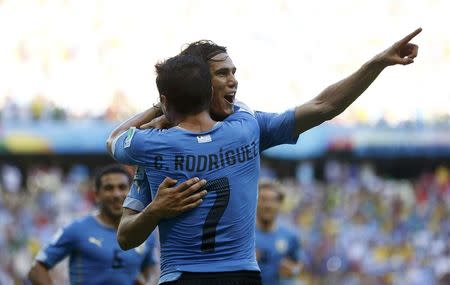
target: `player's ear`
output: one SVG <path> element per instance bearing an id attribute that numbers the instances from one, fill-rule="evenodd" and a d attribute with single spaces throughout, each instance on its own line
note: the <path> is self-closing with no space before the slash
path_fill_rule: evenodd
<path id="1" fill-rule="evenodd" d="M 161 106 L 163 114 L 167 117 L 168 101 L 166 96 L 161 94 L 160 93 L 160 98 Z"/>

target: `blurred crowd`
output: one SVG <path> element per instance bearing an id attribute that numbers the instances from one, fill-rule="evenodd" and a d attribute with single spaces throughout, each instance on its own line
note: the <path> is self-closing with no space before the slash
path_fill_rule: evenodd
<path id="1" fill-rule="evenodd" d="M 126 95 L 123 91 L 118 90 L 112 95 L 111 100 L 104 110 L 95 114 L 89 111 L 82 112 L 72 111 L 57 104 L 47 97 L 41 94 L 37 95 L 30 101 L 25 104 L 19 104 L 13 97 L 9 96 L 0 99 L 0 123 L 10 123 L 12 124 L 43 121 L 47 122 L 52 121 L 58 122 L 63 121 L 97 120 L 110 121 L 117 121 L 125 119 L 135 114 L 137 110 L 129 101 Z M 389 119 L 389 115 L 381 116 L 377 121 L 369 122 L 361 112 L 349 110 L 345 115 L 334 119 L 332 123 L 343 125 L 372 125 L 380 127 L 386 127 L 386 126 L 407 128 L 440 127 L 448 128 L 450 125 L 450 114 L 439 114 L 434 116 L 432 120 L 424 120 L 424 118 L 418 117 L 392 123 Z M 140 106 L 144 110 L 147 106 Z"/>
<path id="2" fill-rule="evenodd" d="M 324 180 L 320 182 L 309 179 L 297 181 L 283 181 L 291 197 L 285 206 L 286 218 L 294 222 L 300 232 L 303 255 L 304 268 L 299 284 L 341 284 L 345 285 L 370 284 L 406 284 L 410 285 L 427 284 L 450 284 L 450 189 L 449 170 L 443 167 L 436 169 L 435 173 L 424 173 L 419 177 L 408 180 L 398 180 L 380 177 L 370 165 L 353 165 L 331 161 L 326 164 L 324 171 Z M 312 176 L 302 175 L 307 178 Z"/>
<path id="3" fill-rule="evenodd" d="M 281 179 L 288 196 L 280 219 L 295 226 L 301 238 L 303 268 L 297 283 L 302 285 L 329 284 L 356 285 L 403 284 L 411 285 L 420 284 L 435 285 L 450 284 L 450 185 L 449 170 L 441 166 L 432 173 L 425 173 L 410 180 L 397 180 L 379 176 L 370 164 L 351 164 L 329 160 L 324 167 L 324 177 L 320 181 L 314 178 L 312 164 L 299 165 L 296 177 Z M 91 177 L 93 169 L 85 165 L 75 165 L 65 171 L 59 166 L 37 165 L 25 170 L 11 164 L 2 164 L 0 168 L 0 284 L 27 284 L 25 276 L 37 251 L 50 240 L 57 229 L 71 220 L 92 211 L 95 207 Z M 68 281 L 64 262 L 52 272 L 58 285 Z M 275 171 L 263 166 L 262 175 L 273 178 Z"/>
<path id="4" fill-rule="evenodd" d="M 172 1 L 135 1 L 131 4 L 125 0 L 110 1 L 98 0 L 87 1 L 69 0 L 0 0 L 0 76 L 0 110 L 5 109 L 1 119 L 22 117 L 64 119 L 80 117 L 120 118 L 133 107 L 141 110 L 158 99 L 154 78 L 154 64 L 159 60 L 178 53 L 185 44 L 203 38 L 208 38 L 229 47 L 230 53 L 238 66 L 238 78 L 243 84 L 239 89 L 238 98 L 256 109 L 279 111 L 309 100 L 324 87 L 351 73 L 372 53 L 411 28 L 397 23 L 409 23 L 426 11 L 426 36 L 419 43 L 425 47 L 421 52 L 420 66 L 385 78 L 374 86 L 342 115 L 337 119 L 346 123 L 374 123 L 381 119 L 389 124 L 407 120 L 431 121 L 442 120 L 449 122 L 447 79 L 449 75 L 450 52 L 449 31 L 442 23 L 450 9 L 450 2 L 433 0 L 419 1 L 411 8 L 406 0 L 390 1 L 351 0 L 327 3 L 328 10 L 324 11 L 322 1 L 303 3 L 293 0 L 255 1 L 234 1 L 225 6 L 219 2 L 180 0 L 174 10 Z M 234 19 L 226 28 L 204 24 L 217 21 L 217 10 L 223 15 L 233 15 Z M 268 76 L 266 69 L 260 68 L 262 55 L 266 66 L 284 72 L 271 72 L 269 84 L 261 80 Z M 408 93 L 399 82 L 407 82 L 411 78 L 421 78 Z M 329 52 L 329 41 L 337 52 L 332 58 L 321 56 Z M 355 26 L 353 22 L 361 20 L 358 15 L 365 15 L 363 26 Z M 318 15 L 336 24 L 326 26 Z M 280 94 L 284 100 L 276 100 L 269 94 Z M 172 11 L 172 22 L 162 11 Z M 421 94 L 433 94 L 432 100 Z M 31 114 L 22 110 L 32 108 Z"/>
<path id="5" fill-rule="evenodd" d="M 36 96 L 30 101 L 25 104 L 20 104 L 13 98 L 9 96 L 5 97 L 2 101 L 0 97 L 0 123 L 17 123 L 45 121 L 45 122 L 54 121 L 69 121 L 92 120 L 96 120 L 115 121 L 124 119 L 136 113 L 136 109 L 130 105 L 126 96 L 122 91 L 116 91 L 112 97 L 109 105 L 105 107 L 103 111 L 97 114 L 88 111 L 82 112 L 72 112 L 68 109 L 55 104 L 52 100 L 41 94 Z"/>

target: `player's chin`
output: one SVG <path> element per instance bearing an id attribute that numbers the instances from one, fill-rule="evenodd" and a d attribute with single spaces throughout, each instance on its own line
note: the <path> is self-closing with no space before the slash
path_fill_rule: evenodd
<path id="1" fill-rule="evenodd" d="M 119 208 L 115 207 L 111 207 L 109 210 L 110 214 L 115 217 L 117 218 L 118 217 L 120 218 L 121 217 L 123 212 L 123 208 L 121 207 Z"/>
<path id="2" fill-rule="evenodd" d="M 233 113 L 234 111 L 234 104 L 225 100 L 219 104 L 211 104 L 210 111 L 211 111 L 211 115 L 214 119 L 219 121 L 223 120 Z"/>

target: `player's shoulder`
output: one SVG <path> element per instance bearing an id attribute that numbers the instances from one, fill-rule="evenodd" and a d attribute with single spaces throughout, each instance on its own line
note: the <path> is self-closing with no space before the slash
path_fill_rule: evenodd
<path id="1" fill-rule="evenodd" d="M 141 129 L 134 127 L 130 127 L 128 130 L 121 134 L 121 136 L 124 136 L 124 147 L 128 147 L 132 145 L 145 143 L 150 140 L 154 139 L 156 137 L 160 137 L 162 133 L 163 134 L 167 132 L 167 129 L 159 129 L 153 128 L 145 129 Z"/>
<path id="2" fill-rule="evenodd" d="M 89 216 L 84 216 L 82 217 L 76 218 L 73 220 L 65 224 L 57 230 L 53 236 L 51 241 L 50 244 L 54 244 L 55 243 L 62 237 L 66 239 L 74 240 L 78 239 L 80 235 L 81 235 L 85 232 L 90 228 L 87 224 L 91 223 Z"/>
<path id="3" fill-rule="evenodd" d="M 82 232 L 82 231 L 87 229 L 88 228 L 93 228 L 91 227 L 95 225 L 95 219 L 93 215 L 91 214 L 83 216 L 74 219 L 71 223 L 67 224 L 64 228 L 65 228 L 72 231 L 79 232 L 77 231 Z"/>
<path id="4" fill-rule="evenodd" d="M 244 112 L 251 114 L 253 116 L 255 116 L 255 111 L 248 106 L 248 105 L 243 102 L 239 101 L 236 101 L 234 104 L 234 111 L 235 113 Z"/>

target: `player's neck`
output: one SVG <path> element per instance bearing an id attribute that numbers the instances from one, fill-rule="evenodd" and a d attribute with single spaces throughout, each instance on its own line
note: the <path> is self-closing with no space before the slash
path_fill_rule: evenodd
<path id="1" fill-rule="evenodd" d="M 217 122 L 212 119 L 208 111 L 204 111 L 202 112 L 194 115 L 190 115 L 186 116 L 181 120 L 179 122 L 177 126 L 184 129 L 194 132 L 205 132 L 211 130 Z"/>
<path id="2" fill-rule="evenodd" d="M 258 219 L 257 218 L 256 222 L 258 229 L 265 232 L 269 232 L 274 230 L 276 225 L 275 221 L 262 221 Z"/>
<path id="3" fill-rule="evenodd" d="M 96 217 L 98 221 L 106 226 L 118 229 L 118 227 L 120 222 L 120 218 L 114 218 L 109 216 L 104 213 L 100 212 L 99 211 L 96 215 Z"/>

